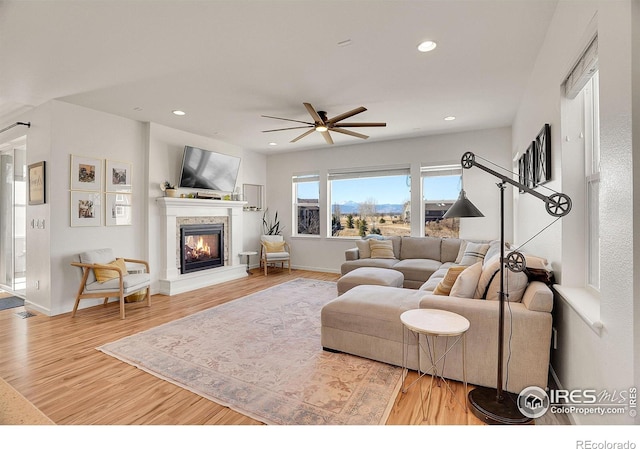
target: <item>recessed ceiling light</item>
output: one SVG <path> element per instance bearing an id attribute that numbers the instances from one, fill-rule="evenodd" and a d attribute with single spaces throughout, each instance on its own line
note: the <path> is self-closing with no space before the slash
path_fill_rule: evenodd
<path id="1" fill-rule="evenodd" d="M 446 121 L 452 121 L 456 119 L 456 117 L 454 116 L 448 116 L 443 119 Z"/>
<path id="2" fill-rule="evenodd" d="M 435 49 L 437 45 L 436 42 L 432 41 L 425 41 L 421 43 L 417 47 L 420 52 L 427 52 L 431 51 Z"/>
<path id="3" fill-rule="evenodd" d="M 187 114 L 184 111 L 180 110 L 173 110 L 172 112 L 173 114 L 179 116 L 183 116 Z"/>
<path id="4" fill-rule="evenodd" d="M 277 146 L 278 144 L 274 142 L 270 142 L 269 145 L 272 146 Z"/>

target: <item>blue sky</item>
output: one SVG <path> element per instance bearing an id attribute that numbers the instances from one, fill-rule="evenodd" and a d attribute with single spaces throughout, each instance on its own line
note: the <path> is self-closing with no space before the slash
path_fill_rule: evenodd
<path id="1" fill-rule="evenodd" d="M 381 178 L 365 178 L 350 180 L 333 181 L 332 194 L 332 204 L 343 204 L 349 201 L 359 203 L 374 197 L 377 204 L 402 204 L 411 198 L 406 175 Z M 424 183 L 425 196 L 427 200 L 436 200 L 457 199 L 460 188 L 460 176 L 440 176 L 425 178 Z M 318 183 L 299 183 L 298 188 L 298 197 L 303 198 L 318 198 Z"/>

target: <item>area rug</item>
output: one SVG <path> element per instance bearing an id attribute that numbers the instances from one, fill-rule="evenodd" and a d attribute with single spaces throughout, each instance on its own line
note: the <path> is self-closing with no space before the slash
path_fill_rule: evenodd
<path id="1" fill-rule="evenodd" d="M 21 298 L 13 296 L 9 296 L 11 297 L 0 298 L 0 310 L 2 310 L 14 308 L 19 307 L 24 305 L 24 300 Z"/>
<path id="2" fill-rule="evenodd" d="M 350 355 L 323 351 L 320 342 L 320 309 L 337 295 L 335 282 L 297 279 L 224 304 L 100 347 L 101 351 L 209 399 L 267 424 L 310 425 L 320 424 L 333 425 L 368 425 L 385 423 L 400 386 L 401 368 Z"/>

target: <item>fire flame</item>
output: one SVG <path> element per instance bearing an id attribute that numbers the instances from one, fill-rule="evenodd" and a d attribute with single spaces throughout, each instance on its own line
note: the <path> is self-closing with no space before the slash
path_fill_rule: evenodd
<path id="1" fill-rule="evenodd" d="M 201 254 L 203 253 L 209 255 L 211 254 L 210 247 L 207 243 L 205 243 L 202 237 L 203 236 L 200 236 L 197 243 L 196 247 L 196 251 Z"/>

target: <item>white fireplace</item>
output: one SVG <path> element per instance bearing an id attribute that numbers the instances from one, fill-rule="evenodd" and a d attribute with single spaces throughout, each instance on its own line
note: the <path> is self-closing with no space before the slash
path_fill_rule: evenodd
<path id="1" fill-rule="evenodd" d="M 246 276 L 246 267 L 240 260 L 238 255 L 242 250 L 242 210 L 246 202 L 202 199 L 161 197 L 156 200 L 159 207 L 161 226 L 161 257 L 162 265 L 160 269 L 159 293 L 167 295 L 173 295 L 197 289 Z M 224 225 L 224 265 L 211 269 L 182 274 L 180 268 L 180 226 L 199 224 L 214 223 Z"/>

